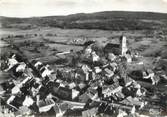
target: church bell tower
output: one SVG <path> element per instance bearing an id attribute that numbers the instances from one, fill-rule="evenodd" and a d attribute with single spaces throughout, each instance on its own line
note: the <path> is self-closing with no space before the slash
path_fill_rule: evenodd
<path id="1" fill-rule="evenodd" d="M 127 40 L 125 36 L 123 34 L 120 38 L 120 45 L 121 55 L 124 56 L 126 55 L 127 49 Z"/>

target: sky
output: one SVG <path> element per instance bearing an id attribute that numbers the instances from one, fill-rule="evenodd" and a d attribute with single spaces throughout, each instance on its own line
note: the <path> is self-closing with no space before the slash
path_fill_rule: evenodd
<path id="1" fill-rule="evenodd" d="M 145 11 L 158 12 L 167 13 L 167 0 L 0 0 L 0 16 L 17 17 L 32 17 L 43 16 L 62 15 L 66 15 L 78 13 L 89 13 L 103 11 Z"/>

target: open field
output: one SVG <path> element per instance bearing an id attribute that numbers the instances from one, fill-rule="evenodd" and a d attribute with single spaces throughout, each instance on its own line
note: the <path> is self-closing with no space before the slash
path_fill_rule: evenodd
<path id="1" fill-rule="evenodd" d="M 39 51 L 40 51 L 42 55 L 47 56 L 53 53 L 55 51 L 53 50 L 66 51 L 72 49 L 76 50 L 79 49 L 79 50 L 83 47 L 70 45 L 73 41 L 74 40 L 81 40 L 81 44 L 84 39 L 89 40 L 96 40 L 102 43 L 113 42 L 118 42 L 119 36 L 123 34 L 127 37 L 128 41 L 128 45 L 130 49 L 136 50 L 140 53 L 145 56 L 154 56 L 152 57 L 161 56 L 165 58 L 167 57 L 162 53 L 166 53 L 167 39 L 167 35 L 159 34 L 157 34 L 157 31 L 150 31 L 150 32 L 146 30 L 136 31 L 107 31 L 94 29 L 90 30 L 86 29 L 67 29 L 53 28 L 45 27 L 43 28 L 27 30 L 22 30 L 16 29 L 18 30 L 10 29 L 2 29 L 1 34 L 0 33 L 1 38 L 8 37 L 10 34 L 11 38 L 4 39 L 8 41 L 13 41 L 14 43 L 19 45 L 19 47 L 23 48 L 23 51 L 28 51 L 32 53 L 33 53 L 32 49 L 35 49 L 31 46 L 35 45 L 33 42 L 37 44 L 38 43 L 44 44 L 45 47 L 41 47 Z M 32 45 L 28 47 L 23 44 L 23 45 L 20 43 L 32 43 Z M 41 50 L 45 49 L 47 51 L 46 52 Z M 66 43 L 69 45 L 64 45 Z M 48 53 L 47 50 L 51 52 Z M 152 35 L 153 36 L 148 36 L 148 35 Z"/>

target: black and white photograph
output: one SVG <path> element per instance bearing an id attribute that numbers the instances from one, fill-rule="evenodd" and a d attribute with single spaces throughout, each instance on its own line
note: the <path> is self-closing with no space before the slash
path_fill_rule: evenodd
<path id="1" fill-rule="evenodd" d="M 0 0 L 0 117 L 167 117 L 167 0 Z"/>

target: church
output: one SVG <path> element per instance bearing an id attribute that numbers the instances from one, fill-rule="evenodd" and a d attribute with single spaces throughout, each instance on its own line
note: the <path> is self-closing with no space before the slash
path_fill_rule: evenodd
<path id="1" fill-rule="evenodd" d="M 116 55 L 120 55 L 125 56 L 128 49 L 127 46 L 127 41 L 126 37 L 122 35 L 119 40 L 119 44 L 111 43 L 106 44 L 106 46 L 104 48 L 104 52 L 107 53 L 112 53 Z"/>

